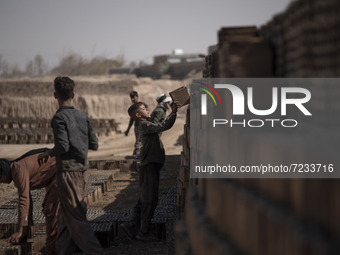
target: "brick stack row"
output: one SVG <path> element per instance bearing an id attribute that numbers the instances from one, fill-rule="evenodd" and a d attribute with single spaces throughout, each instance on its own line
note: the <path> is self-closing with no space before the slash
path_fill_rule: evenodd
<path id="1" fill-rule="evenodd" d="M 218 77 L 218 71 L 216 67 L 217 67 L 218 59 L 218 54 L 215 52 L 210 52 L 205 58 L 205 66 L 203 70 L 203 77 L 205 78 L 209 78 Z"/>
<path id="2" fill-rule="evenodd" d="M 42 212 L 42 205 L 45 194 L 45 189 L 31 191 L 31 195 L 33 203 L 33 217 L 34 225 L 30 227 L 30 234 L 27 243 L 20 243 L 20 245 L 12 247 L 4 246 L 3 248 L 0 244 L 0 254 L 41 254 L 40 251 L 45 244 L 46 236 L 46 230 L 45 217 Z M 104 193 L 108 191 L 108 187 L 113 184 L 113 174 L 106 174 L 104 175 L 89 175 L 86 193 L 84 200 L 88 206 L 102 199 Z M 16 231 L 16 224 L 18 217 L 18 200 L 13 200 L 0 206 L 0 240 L 3 241 Z M 113 230 L 105 228 L 108 224 L 112 229 L 112 222 L 109 224 L 105 222 L 101 222 L 97 220 L 96 222 L 90 222 L 99 240 L 104 247 L 107 247 L 112 239 L 110 235 Z M 94 219 L 96 215 L 93 215 L 93 211 L 89 210 L 88 217 Z"/>
<path id="3" fill-rule="evenodd" d="M 19 118 L 18 118 L 0 118 L 0 144 L 42 144 L 53 143 L 54 140 L 53 136 L 53 132 L 51 127 L 50 120 L 46 119 Z M 114 133 L 121 133 L 119 128 L 119 124 L 113 119 L 91 119 L 91 124 L 95 132 L 98 137 L 103 136 L 108 136 Z"/>
<path id="4" fill-rule="evenodd" d="M 189 172 L 183 166 L 188 163 L 186 155 L 190 154 L 192 164 L 194 158 L 199 156 L 192 147 L 187 147 L 190 143 L 190 126 L 185 125 L 181 168 L 179 177 L 177 201 L 179 210 L 179 220 L 176 225 L 176 254 L 247 254 L 251 255 L 292 254 L 302 254 L 325 255 L 340 254 L 340 221 L 338 216 L 340 212 L 340 206 L 338 202 L 340 195 L 340 179 L 334 179 L 227 179 L 192 179 Z M 289 155 L 289 151 L 293 152 L 298 143 L 274 143 L 276 154 Z M 261 147 L 265 147 L 265 152 L 270 155 L 268 148 L 273 148 L 273 141 L 263 140 L 260 146 L 250 147 L 249 150 L 262 156 Z M 230 146 L 234 143 L 230 137 L 223 137 L 223 141 L 228 141 L 228 143 L 221 143 L 221 147 Z M 240 158 L 244 158 L 247 154 L 243 151 L 239 153 Z M 244 141 L 252 143 L 250 138 L 245 137 Z M 202 130 L 202 134 L 207 131 L 203 127 L 197 127 Z M 271 147 L 266 147 L 266 143 L 271 143 Z M 193 139 L 204 140 L 204 137 L 197 138 Z M 247 146 L 239 144 L 243 149 Z M 229 148 L 231 152 L 237 148 Z M 205 148 L 198 148 L 200 152 Z M 196 115 L 192 113 L 192 119 Z"/>
<path id="5" fill-rule="evenodd" d="M 221 28 L 218 32 L 218 45 L 209 47 L 209 52 L 205 62 L 205 68 L 203 72 L 203 78 L 209 78 L 242 77 L 273 77 L 273 53 L 269 42 L 270 41 L 259 36 L 259 30 L 254 26 L 247 26 L 243 27 L 227 27 Z"/>
<path id="6" fill-rule="evenodd" d="M 178 190 L 177 195 L 178 215 L 180 219 L 184 219 L 185 218 L 184 211 L 185 206 L 187 189 L 189 185 L 190 179 L 190 108 L 187 109 L 186 118 L 186 123 L 184 126 L 183 147 L 183 151 L 181 153 L 181 162 L 179 174 L 177 184 L 177 188 Z"/>
<path id="7" fill-rule="evenodd" d="M 261 36 L 271 41 L 273 45 L 275 53 L 275 75 L 279 77 L 339 77 L 340 73 L 340 33 L 338 28 L 340 23 L 340 2 L 336 0 L 327 0 L 323 1 L 313 0 L 308 1 L 302 0 L 298 0 L 291 3 L 285 11 L 277 15 L 270 21 L 261 28 Z"/>
<path id="8" fill-rule="evenodd" d="M 177 182 L 177 213 L 178 219 L 175 226 L 175 244 L 176 254 L 192 254 L 192 244 L 190 239 L 189 233 L 191 229 L 188 229 L 187 220 L 187 202 L 189 190 L 197 185 L 198 180 L 190 177 L 190 108 L 188 108 L 186 115 L 186 122 L 184 126 L 183 146 L 183 150 L 181 153 L 181 162 L 179 174 Z"/>
<path id="9" fill-rule="evenodd" d="M 176 226 L 176 254 L 223 254 L 276 255 L 299 254 L 325 255 L 340 254 L 340 222 L 339 218 L 340 206 L 338 202 L 340 195 L 340 179 L 285 179 L 189 179 L 178 192 L 180 213 L 180 220 Z M 205 77 L 338 77 L 340 73 L 340 45 L 339 41 L 340 33 L 338 28 L 340 24 L 340 2 L 335 0 L 299 0 L 292 2 L 286 11 L 276 16 L 258 31 L 255 27 L 232 28 L 224 28 L 219 31 L 219 41 L 214 51 L 217 61 L 212 61 L 211 51 L 206 59 Z M 228 148 L 228 156 L 237 157 L 242 160 L 248 156 L 265 154 L 269 160 L 275 157 L 304 159 L 304 150 L 299 151 L 299 140 L 309 135 L 317 137 L 319 131 L 325 130 L 323 120 L 310 119 L 308 127 L 301 132 L 282 137 L 287 139 L 272 140 L 264 135 L 260 142 L 252 136 L 242 136 L 238 133 L 233 136 L 223 138 L 226 143 L 217 149 Z M 335 117 L 339 107 L 320 104 L 324 102 L 332 103 L 338 94 L 337 89 L 331 90 L 320 89 L 319 93 L 313 93 L 314 102 L 319 102 L 312 110 L 314 114 L 322 112 L 325 106 Z M 329 129 L 329 136 L 325 136 L 330 147 L 338 140 L 336 128 L 338 122 L 335 118 Z M 326 150 L 315 156 L 315 160 L 327 159 L 327 153 L 334 153 Z M 200 155 L 191 150 L 191 162 Z M 247 149 L 247 151 L 236 151 L 238 147 Z M 204 141 L 204 136 L 196 139 Z"/>
<path id="10" fill-rule="evenodd" d="M 316 255 L 339 254 L 339 222 L 336 215 L 340 212 L 335 200 L 339 198 L 339 182 L 332 180 L 291 180 L 238 180 L 216 179 L 205 179 L 199 181 L 198 186 L 190 190 L 186 207 L 186 230 L 189 237 L 192 254 L 252 254 L 256 255 L 271 254 L 312 254 Z"/>

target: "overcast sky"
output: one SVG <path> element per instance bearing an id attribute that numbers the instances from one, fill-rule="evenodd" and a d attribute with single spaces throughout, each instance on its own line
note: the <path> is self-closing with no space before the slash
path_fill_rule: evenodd
<path id="1" fill-rule="evenodd" d="M 262 25 L 271 19 L 273 15 L 285 10 L 291 0 L 174 0 L 168 1 L 160 0 L 30 0 L 0 0 L 0 55 L 11 64 L 18 64 L 23 69 L 28 61 L 33 59 L 35 55 L 40 54 L 48 64 L 50 68 L 56 66 L 61 58 L 71 52 L 79 54 L 85 58 L 91 58 L 95 56 L 102 56 L 108 58 L 113 58 L 119 55 L 124 55 L 127 61 L 144 61 L 152 64 L 152 56 L 171 53 L 173 49 L 183 49 L 184 53 L 201 53 L 206 54 L 208 46 L 217 44 L 217 31 L 222 27 L 244 25 Z"/>

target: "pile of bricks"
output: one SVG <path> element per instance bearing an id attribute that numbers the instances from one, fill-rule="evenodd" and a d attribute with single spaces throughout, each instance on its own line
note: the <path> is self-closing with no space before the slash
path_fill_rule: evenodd
<path id="1" fill-rule="evenodd" d="M 185 243 L 182 239 L 180 245 L 192 250 L 194 254 L 198 252 L 220 254 L 309 254 L 333 254 L 339 254 L 338 238 L 339 232 L 336 213 L 340 212 L 336 208 L 332 209 L 335 202 L 327 201 L 327 195 L 332 194 L 322 190 L 330 184 L 333 191 L 338 185 L 335 181 L 323 180 L 289 180 L 285 179 L 271 180 L 254 180 L 200 179 L 197 186 L 191 188 L 186 206 L 186 225 L 181 224 L 178 228 L 181 234 L 187 233 L 189 242 Z M 294 186 L 298 190 L 295 195 L 295 200 L 284 201 L 287 191 Z M 322 193 L 317 195 L 318 191 Z"/>
<path id="2" fill-rule="evenodd" d="M 89 163 L 89 167 L 90 169 L 107 170 L 112 170 L 119 169 L 119 172 L 124 172 L 126 173 L 130 171 L 135 171 L 137 170 L 139 166 L 139 162 L 133 160 L 117 159 L 114 159 L 110 160 L 90 160 Z"/>
<path id="3" fill-rule="evenodd" d="M 259 36 L 259 30 L 254 26 L 246 26 L 244 27 L 225 27 L 220 29 L 218 33 L 218 45 L 209 47 L 209 53 L 206 58 L 205 68 L 203 72 L 203 78 L 239 77 L 273 77 L 273 56 L 270 44 L 268 40 Z"/>
<path id="4" fill-rule="evenodd" d="M 47 119 L 19 118 L 0 118 L 0 143 L 5 144 L 45 144 L 54 142 L 53 132 L 51 126 L 51 121 Z M 113 119 L 91 119 L 91 124 L 95 132 L 98 137 L 103 136 L 108 136 L 115 132 L 116 133 L 121 133 L 119 128 L 119 124 Z"/>
<path id="5" fill-rule="evenodd" d="M 187 194 L 191 186 L 197 186 L 197 179 L 190 178 L 190 108 L 188 108 L 186 115 L 186 122 L 184 126 L 183 146 L 183 150 L 181 153 L 181 162 L 177 185 L 177 208 L 178 220 L 175 226 L 175 232 L 176 254 L 192 254 L 191 244 L 189 238 L 186 220 Z"/>
<path id="6" fill-rule="evenodd" d="M 203 72 L 203 77 L 207 78 L 238 77 L 340 77 L 339 61 L 340 53 L 340 36 L 338 27 L 340 23 L 339 10 L 340 12 L 340 2 L 336 0 L 327 0 L 323 1 L 313 0 L 308 1 L 302 0 L 296 0 L 291 3 L 285 11 L 276 15 L 268 22 L 258 29 L 254 26 L 238 27 L 223 27 L 218 33 L 218 44 L 209 48 L 209 53 L 206 59 L 205 68 Z"/>
<path id="7" fill-rule="evenodd" d="M 339 219 L 340 207 L 338 202 L 340 195 L 340 179 L 202 179 L 189 179 L 189 172 L 184 170 L 189 156 L 194 163 L 202 146 L 196 146 L 197 152 L 187 148 L 191 133 L 185 130 L 181 168 L 178 186 L 178 203 L 180 219 L 176 226 L 176 253 L 181 254 L 236 254 L 265 255 L 306 254 L 323 255 L 340 254 L 340 223 Z M 284 77 L 339 76 L 338 60 L 339 56 L 339 31 L 334 24 L 340 25 L 339 13 L 340 7 L 339 1 L 330 0 L 324 1 L 294 1 L 284 14 L 277 16 L 257 34 L 248 29 L 250 36 L 242 39 L 235 35 L 239 32 L 234 28 L 221 29 L 219 44 L 215 51 L 218 61 L 214 62 L 211 57 L 207 59 L 206 77 L 257 77 L 269 70 L 273 70 L 269 54 L 268 39 L 274 45 L 276 58 L 274 75 Z M 258 133 L 247 136 L 243 133 L 223 133 L 223 140 L 229 143 L 214 144 L 214 149 L 226 151 L 226 156 L 243 160 L 250 155 L 264 155 L 268 158 L 284 155 L 288 158 L 293 156 L 304 162 L 304 152 L 298 155 L 299 139 L 318 135 L 325 125 L 323 121 L 310 119 L 306 128 L 302 128 L 274 141 L 264 135 L 259 143 L 255 143 Z M 335 85 L 334 87 L 314 93 L 314 101 L 319 103 L 311 110 L 320 116 L 324 109 L 332 111 L 326 115 L 336 116 L 337 106 L 327 107 L 322 102 L 336 102 L 335 97 L 340 93 Z M 255 44 L 266 52 L 264 64 L 267 69 L 260 70 L 252 69 L 243 62 L 244 56 L 252 56 L 252 52 L 256 52 Z M 336 129 L 338 125 L 335 119 L 329 126 L 330 136 L 325 135 L 325 144 L 334 149 L 334 138 L 338 142 Z M 329 151 L 325 150 L 312 158 L 327 158 Z M 325 146 L 316 143 L 315 148 Z M 204 141 L 204 136 L 195 139 Z M 202 129 L 202 134 L 210 131 Z M 238 150 L 245 147 L 247 151 Z M 191 127 L 199 129 L 203 127 Z M 263 64 L 262 60 L 257 62 Z"/>
<path id="8" fill-rule="evenodd" d="M 108 186 L 110 186 L 113 182 L 114 177 L 113 173 L 108 175 L 89 175 L 88 178 L 88 187 L 87 187 L 85 199 L 84 199 L 88 206 L 89 206 L 93 203 L 101 199 L 104 193 L 108 191 Z"/>
<path id="9" fill-rule="evenodd" d="M 190 154 L 197 153 L 188 147 L 190 143 L 190 128 L 187 121 L 184 134 L 182 158 L 180 172 L 178 179 L 177 202 L 179 213 L 179 220 L 176 225 L 175 231 L 176 235 L 176 254 L 247 254 L 251 255 L 290 254 L 308 254 L 323 255 L 340 254 L 339 242 L 340 238 L 340 223 L 338 215 L 340 211 L 337 201 L 340 196 L 340 183 L 338 179 L 232 179 L 190 178 L 189 167 Z M 198 155 L 191 155 L 191 161 Z M 232 140 L 225 138 L 232 144 Z"/>
<path id="10" fill-rule="evenodd" d="M 42 205 L 45 194 L 45 189 L 39 189 L 31 192 L 33 204 L 33 219 L 34 225 L 30 229 L 30 235 L 27 242 L 30 244 L 30 251 L 33 254 L 39 254 L 39 252 L 45 243 L 46 235 L 46 231 L 45 218 L 42 212 Z M 5 239 L 15 232 L 18 218 L 18 200 L 16 199 L 2 205 L 0 208 L 0 239 Z M 103 193 L 107 191 L 107 186 L 112 184 L 113 180 L 113 176 L 110 174 L 105 175 L 90 175 L 88 181 L 88 187 L 86 193 L 85 201 L 88 206 L 102 198 Z M 99 233 L 98 239 L 105 245 L 109 245 L 107 237 L 110 237 L 111 229 L 108 229 L 97 223 L 94 226 L 94 230 Z M 13 254 L 31 254 L 28 252 L 21 253 L 24 248 L 20 245 L 15 247 L 0 247 L 0 251 L 4 254 L 11 254 L 6 252 L 14 252 Z M 105 231 L 106 235 L 102 236 Z"/>
<path id="11" fill-rule="evenodd" d="M 184 126 L 184 134 L 182 142 L 183 142 L 183 150 L 181 153 L 181 163 L 179 172 L 177 188 L 178 188 L 177 197 L 177 205 L 179 218 L 182 219 L 184 218 L 184 214 L 183 216 L 185 206 L 187 187 L 188 189 L 190 178 L 190 110 L 188 107 L 186 117 L 186 122 Z"/>
<path id="12" fill-rule="evenodd" d="M 116 159 L 111 160 L 91 160 L 89 163 L 91 170 L 107 170 L 108 174 L 94 174 L 88 176 L 88 187 L 86 193 L 85 202 L 88 204 L 87 217 L 98 239 L 103 247 L 109 247 L 114 240 L 127 239 L 126 235 L 120 227 L 120 224 L 129 220 L 133 210 L 124 208 L 116 210 L 102 209 L 104 210 L 91 209 L 91 205 L 99 200 L 116 185 L 115 181 L 120 174 L 125 175 L 136 171 L 137 164 L 134 160 Z M 30 228 L 31 232 L 27 243 L 22 243 L 19 245 L 11 247 L 0 246 L 0 254 L 29 254 L 38 255 L 45 243 L 46 233 L 45 218 L 42 212 L 42 204 L 45 193 L 44 189 L 32 191 L 33 209 L 33 219 L 34 225 Z M 161 240 L 168 240 L 173 237 L 173 223 L 177 216 L 176 207 L 177 185 L 174 185 L 160 201 L 152 220 L 151 232 Z M 18 215 L 18 199 L 15 199 L 0 206 L 0 239 L 4 240 L 10 236 L 16 230 L 16 226 Z M 138 232 L 138 226 L 134 231 Z"/>
<path id="13" fill-rule="evenodd" d="M 217 52 L 213 52 L 215 51 L 211 52 L 205 57 L 205 66 L 203 70 L 203 77 L 205 78 L 209 78 L 218 77 L 218 68 L 217 70 L 218 62 L 218 56 Z"/>
<path id="14" fill-rule="evenodd" d="M 326 0 L 322 1 L 314 0 L 307 1 L 299 0 L 291 3 L 285 11 L 275 16 L 268 23 L 261 27 L 261 36 L 271 41 L 275 52 L 275 76 L 282 77 L 339 77 L 340 73 L 339 63 L 340 50 L 340 40 L 339 29 L 340 19 L 339 15 L 340 5 L 339 1 L 333 0 Z"/>
<path id="15" fill-rule="evenodd" d="M 0 255 L 28 255 L 32 254 L 31 249 L 32 251 L 32 243 L 30 242 L 26 242 L 28 243 L 18 245 L 14 245 L 10 247 L 1 247 L 0 245 Z"/>

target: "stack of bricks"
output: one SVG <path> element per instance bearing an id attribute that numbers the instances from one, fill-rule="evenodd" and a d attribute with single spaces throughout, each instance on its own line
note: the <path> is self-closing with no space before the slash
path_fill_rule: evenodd
<path id="1" fill-rule="evenodd" d="M 104 248 L 110 246 L 113 240 L 126 240 L 126 235 L 119 225 L 127 221 L 131 218 L 132 210 L 124 208 L 118 208 L 114 210 L 106 208 L 98 210 L 96 206 L 92 204 L 92 209 L 90 204 L 97 201 L 103 197 L 94 194 L 92 190 L 104 193 L 109 190 L 111 191 L 116 186 L 120 184 L 116 170 L 124 176 L 126 175 L 126 171 L 136 167 L 132 160 L 118 159 L 108 160 L 93 160 L 89 161 L 91 170 L 107 170 L 108 174 L 99 174 L 89 175 L 88 182 L 87 196 L 84 200 L 88 203 L 87 218 L 99 241 Z M 5 242 L 5 239 L 9 237 L 16 229 L 16 225 L 18 217 L 18 200 L 15 199 L 0 206 L 0 254 L 29 254 L 36 255 L 41 254 L 40 250 L 44 246 L 46 235 L 45 219 L 42 210 L 42 204 L 45 193 L 44 189 L 32 191 L 33 211 L 33 218 L 34 226 L 31 227 L 31 232 L 27 243 L 19 243 L 21 244 L 10 248 Z M 159 202 L 153 217 L 151 227 L 151 233 L 161 240 L 170 240 L 173 236 L 173 223 L 176 218 L 176 203 L 177 185 L 173 185 L 170 189 L 162 198 Z M 129 195 L 135 196 L 135 191 Z M 130 182 L 124 188 L 132 184 Z M 136 227 L 135 232 L 139 231 Z"/>
<path id="2" fill-rule="evenodd" d="M 198 185 L 192 188 L 188 194 L 188 201 L 186 205 L 186 230 L 189 241 L 189 247 L 193 254 L 247 254 L 252 255 L 279 254 L 307 254 L 324 255 L 339 254 L 339 222 L 338 217 L 339 209 L 335 201 L 340 196 L 339 184 L 338 180 L 284 179 L 270 180 L 272 179 L 260 180 L 200 179 Z"/>
<path id="3" fill-rule="evenodd" d="M 33 220 L 34 224 L 30 229 L 30 234 L 27 243 L 22 243 L 14 248 L 4 247 L 0 247 L 0 254 L 40 254 L 40 251 L 45 244 L 46 236 L 46 231 L 45 218 L 42 212 L 42 205 L 45 194 L 45 189 L 31 191 L 31 195 L 33 203 Z M 18 218 L 18 199 L 13 199 L 15 200 L 6 203 L 0 207 L 0 239 L 5 239 L 15 232 Z M 113 174 L 106 174 L 104 175 L 90 175 L 88 179 L 88 184 L 86 192 L 86 196 L 84 200 L 89 207 L 93 203 L 100 200 L 104 193 L 108 191 L 108 187 L 113 183 Z M 109 244 L 108 237 L 111 241 L 112 224 L 108 228 L 106 223 L 97 223 L 92 224 L 100 242 L 105 246 Z"/>
<path id="4" fill-rule="evenodd" d="M 116 159 L 112 159 L 114 160 L 90 160 L 89 163 L 89 168 L 91 169 L 104 170 L 115 170 L 119 169 L 118 171 L 121 173 L 126 173 L 130 171 L 130 170 L 135 171 L 137 171 L 138 167 L 139 167 L 140 163 L 134 160 Z"/>
<path id="5" fill-rule="evenodd" d="M 190 162 L 188 157 L 190 153 L 190 126 L 186 123 L 184 134 L 181 167 L 178 179 L 177 202 L 179 219 L 176 225 L 176 254 L 234 254 L 267 255 L 276 254 L 280 255 L 295 254 L 330 255 L 340 254 L 340 222 L 339 218 L 340 208 L 338 201 L 340 194 L 340 179 L 209 179 L 192 179 L 189 172 Z M 193 160 L 197 155 L 191 155 L 191 163 Z M 281 152 L 277 148 L 277 153 Z"/>
<path id="6" fill-rule="evenodd" d="M 50 120 L 46 119 L 19 118 L 0 118 L 0 143 L 5 144 L 45 144 L 54 142 L 53 133 L 50 122 Z M 91 119 L 91 124 L 95 132 L 98 137 L 103 136 L 109 136 L 113 133 L 121 133 L 119 128 L 119 124 L 113 119 Z"/>
<path id="7" fill-rule="evenodd" d="M 197 185 L 197 179 L 190 178 L 190 108 L 188 108 L 186 114 L 186 122 L 184 126 L 183 146 L 183 150 L 181 153 L 181 162 L 179 174 L 177 182 L 177 214 L 178 220 L 175 226 L 175 232 L 176 254 L 191 254 L 191 246 L 194 245 L 190 242 L 188 232 L 186 219 L 187 209 L 187 200 L 188 190 L 193 187 Z"/>
<path id="8" fill-rule="evenodd" d="M 95 202 L 100 201 L 98 200 L 102 199 L 104 193 L 108 191 L 108 187 L 112 184 L 114 176 L 113 174 L 108 174 L 110 175 L 89 175 L 88 177 L 88 181 L 86 193 L 84 200 L 88 206 L 89 206 Z"/>
<path id="9" fill-rule="evenodd" d="M 258 29 L 254 26 L 242 27 L 226 27 L 221 29 L 218 33 L 218 45 L 214 47 L 213 54 L 209 49 L 209 54 L 206 58 L 206 64 L 203 74 L 205 78 L 248 77 L 339 77 L 340 73 L 340 36 L 338 28 L 340 23 L 340 17 L 338 14 L 340 10 L 340 2 L 336 0 L 327 0 L 323 1 L 313 0 L 309 1 L 301 0 L 296 0 L 291 3 L 285 11 L 272 17 L 274 18 Z"/>
<path id="10" fill-rule="evenodd" d="M 339 30 L 340 18 L 339 14 L 340 8 L 340 2 L 336 0 L 326 0 L 322 1 L 314 0 L 306 1 L 302 0 L 298 0 L 292 2 L 285 11 L 277 15 L 265 25 L 261 27 L 261 35 L 271 41 L 274 47 L 275 53 L 275 75 L 279 77 L 339 77 L 340 73 L 340 64 L 339 60 L 340 52 L 340 37 Z"/>
<path id="11" fill-rule="evenodd" d="M 121 133 L 120 129 L 119 128 L 119 123 L 117 122 L 113 119 L 91 119 L 91 124 L 97 136 L 109 136 L 113 133 Z"/>
<path id="12" fill-rule="evenodd" d="M 180 219 L 184 219 L 184 212 L 186 197 L 187 188 L 188 188 L 190 180 L 190 108 L 187 109 L 186 118 L 186 123 L 184 126 L 183 146 L 183 150 L 181 153 L 181 163 L 180 168 L 177 185 L 177 197 L 178 215 Z"/>
<path id="13" fill-rule="evenodd" d="M 218 45 L 210 47 L 209 54 L 206 58 L 205 70 L 203 72 L 203 78 L 209 78 L 241 77 L 273 77 L 273 56 L 271 47 L 268 40 L 261 37 L 260 38 L 258 29 L 254 26 L 246 26 L 244 27 L 229 27 L 221 28 L 218 33 Z"/>
<path id="14" fill-rule="evenodd" d="M 10 246 L 4 247 L 0 247 L 0 255 L 31 255 L 32 253 L 31 243 L 29 241 L 28 243 L 17 245 Z"/>
<path id="15" fill-rule="evenodd" d="M 176 226 L 176 254 L 222 254 L 275 255 L 298 254 L 329 255 L 340 254 L 340 222 L 339 218 L 340 206 L 338 202 L 340 195 L 340 179 L 304 179 L 200 179 L 183 182 L 183 187 L 178 189 L 178 204 L 181 217 Z M 217 56 L 217 63 L 212 62 L 211 56 L 207 58 L 205 77 L 266 77 L 270 76 L 283 77 L 336 77 L 340 75 L 339 60 L 340 34 L 338 29 L 340 22 L 340 2 L 335 0 L 316 1 L 297 0 L 292 2 L 286 11 L 276 16 L 258 31 L 254 28 L 222 28 L 219 33 L 219 43 L 214 52 Z M 290 155 L 295 153 L 300 144 L 284 141 L 274 142 L 269 139 L 261 139 L 261 146 L 255 143 L 253 148 L 245 136 L 237 145 L 253 152 L 257 150 L 259 156 L 261 147 L 267 148 L 266 153 L 270 156 L 277 155 Z M 324 93 L 314 93 L 314 101 L 332 102 L 335 100 L 325 100 L 326 97 L 335 97 L 339 94 L 337 87 Z M 304 136 L 309 132 L 316 132 L 324 123 L 315 121 L 295 137 Z M 222 144 L 232 151 L 235 139 L 231 137 L 223 137 L 229 144 Z M 256 53 L 259 48 L 264 55 L 264 64 Z M 337 133 L 334 125 L 329 128 L 330 136 Z M 237 35 L 242 30 L 250 35 L 242 38 Z M 257 63 L 263 64 L 263 69 L 251 69 Z M 320 111 L 323 106 L 319 104 L 320 109 L 312 109 L 314 113 Z M 191 155 L 191 163 L 199 155 Z M 318 157 L 327 158 L 326 152 Z M 270 152 L 268 148 L 275 148 L 275 152 Z M 218 70 L 215 75 L 209 70 Z M 274 59 L 271 55 L 272 47 L 274 51 Z M 246 155 L 240 151 L 240 158 Z M 336 106 L 329 110 L 335 112 Z M 332 143 L 331 136 L 328 143 Z M 185 179 L 180 175 L 179 179 Z"/>
<path id="16" fill-rule="evenodd" d="M 216 69 L 218 60 L 218 55 L 216 52 L 212 52 L 208 54 L 205 59 L 205 67 L 203 71 L 203 77 L 205 78 L 209 78 L 218 77 L 217 71 L 219 71 Z"/>

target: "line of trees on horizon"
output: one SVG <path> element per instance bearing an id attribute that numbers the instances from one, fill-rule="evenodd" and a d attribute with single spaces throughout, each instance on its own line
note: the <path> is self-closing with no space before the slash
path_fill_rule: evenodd
<path id="1" fill-rule="evenodd" d="M 59 74 L 72 76 L 81 75 L 103 75 L 108 74 L 110 69 L 126 67 L 135 68 L 138 66 L 145 65 L 145 63 L 141 61 L 138 65 L 135 61 L 128 63 L 126 61 L 124 55 L 119 55 L 115 58 L 110 59 L 102 56 L 96 56 L 91 59 L 87 59 L 76 53 L 69 53 L 60 59 L 59 64 L 53 68 L 49 69 L 48 65 L 40 54 L 36 55 L 33 60 L 28 61 L 25 67 L 25 70 L 21 70 L 17 64 L 9 64 L 7 60 L 0 54 L 0 78 L 36 77 L 39 77 L 49 75 L 59 75 Z"/>

